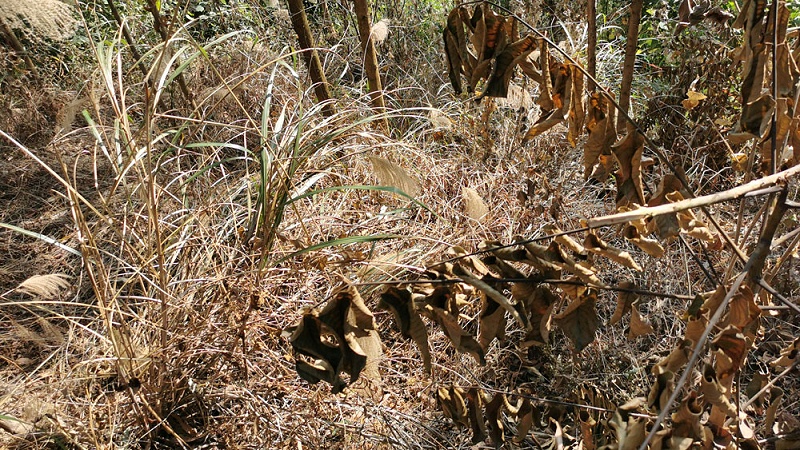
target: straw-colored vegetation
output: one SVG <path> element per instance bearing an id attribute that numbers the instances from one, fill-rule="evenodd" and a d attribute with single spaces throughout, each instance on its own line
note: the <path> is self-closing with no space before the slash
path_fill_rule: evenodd
<path id="1" fill-rule="evenodd" d="M 371 33 L 360 33 L 352 2 L 306 1 L 306 14 L 323 73 L 312 74 L 284 2 L 229 1 L 63 2 L 0 0 L 0 447 L 5 448 L 569 448 L 798 448 L 800 406 L 798 376 L 800 269 L 798 219 L 799 129 L 796 10 L 779 13 L 774 81 L 770 16 L 753 3 L 716 5 L 597 2 L 597 41 L 587 35 L 587 4 L 515 1 L 463 6 L 438 1 L 370 2 Z M 618 82 L 632 76 L 630 106 L 617 113 Z M 365 64 L 365 36 L 372 36 L 378 71 Z M 626 26 L 638 7 L 642 15 L 638 33 Z M 323 76 L 328 89 L 316 90 L 311 77 Z M 636 53 L 626 61 L 626 37 Z"/>

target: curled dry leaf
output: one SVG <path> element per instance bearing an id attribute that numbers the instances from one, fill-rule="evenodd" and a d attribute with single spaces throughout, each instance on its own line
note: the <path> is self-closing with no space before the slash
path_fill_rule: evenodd
<path id="1" fill-rule="evenodd" d="M 682 101 L 682 106 L 688 111 L 692 110 L 699 105 L 701 101 L 708 97 L 704 94 L 690 89 L 687 93 L 687 98 Z"/>
<path id="2" fill-rule="evenodd" d="M 388 287 L 386 291 L 381 294 L 380 307 L 391 311 L 399 328 L 402 335 L 407 338 L 411 338 L 414 341 L 421 353 L 424 367 L 427 373 L 431 374 L 431 356 L 429 346 L 427 333 L 425 325 L 417 312 L 410 292 L 405 289 L 399 289 L 395 287 Z"/>
<path id="3" fill-rule="evenodd" d="M 677 373 L 679 371 L 688 363 L 689 357 L 692 351 L 692 341 L 688 339 L 684 339 L 671 351 L 669 355 L 654 365 L 651 371 L 654 375 L 658 375 L 662 373 L 669 372 Z"/>
<path id="4" fill-rule="evenodd" d="M 704 400 L 708 403 L 720 409 L 723 413 L 729 417 L 736 417 L 736 408 L 731 402 L 728 391 L 720 382 L 714 369 L 711 365 L 706 364 L 703 371 L 703 374 L 700 380 L 700 391 L 703 395 Z"/>
<path id="5" fill-rule="evenodd" d="M 617 293 L 617 302 L 615 310 L 609 322 L 609 325 L 613 325 L 619 322 L 625 314 L 631 310 L 633 302 L 637 300 L 639 297 L 638 293 L 623 291 L 622 290 Z M 619 282 L 619 287 L 625 289 L 631 289 L 635 287 L 635 285 L 628 281 Z"/>
<path id="6" fill-rule="evenodd" d="M 475 443 L 483 442 L 487 436 L 487 431 L 483 413 L 484 396 L 483 391 L 475 387 L 471 387 L 467 393 L 467 404 L 470 426 L 472 430 L 473 434 L 472 442 Z"/>
<path id="7" fill-rule="evenodd" d="M 798 353 L 800 353 L 800 338 L 797 338 L 786 348 L 781 351 L 779 358 L 775 360 L 770 363 L 773 367 L 780 368 L 786 368 L 790 367 L 797 362 L 798 358 Z"/>
<path id="8" fill-rule="evenodd" d="M 656 411 L 661 411 L 666 405 L 675 388 L 675 374 L 672 372 L 666 371 L 656 376 L 656 381 L 652 386 L 648 396 L 648 406 L 655 408 Z"/>
<path id="9" fill-rule="evenodd" d="M 460 426 L 469 426 L 469 421 L 468 410 L 464 398 L 464 391 L 461 387 L 451 386 L 448 388 L 441 387 L 437 389 L 437 400 L 444 414 L 456 424 Z"/>
<path id="10" fill-rule="evenodd" d="M 588 231 L 584 243 L 584 247 L 590 252 L 612 260 L 624 266 L 640 272 L 643 270 L 633 259 L 629 252 L 617 248 L 610 245 L 597 236 L 594 231 Z"/>
<path id="11" fill-rule="evenodd" d="M 313 363 L 297 359 L 296 368 L 300 376 L 311 383 L 326 381 L 330 383 L 334 393 L 340 392 L 346 385 L 339 375 L 343 372 L 349 374 L 351 383 L 356 381 L 362 373 L 370 380 L 380 381 L 378 363 L 382 353 L 382 345 L 375 327 L 374 317 L 364 304 L 355 287 L 349 285 L 338 292 L 326 305 L 322 311 L 310 310 L 304 314 L 298 325 L 288 330 L 291 334 L 290 341 L 296 353 L 315 359 Z M 336 340 L 333 345 L 327 335 Z"/>
<path id="12" fill-rule="evenodd" d="M 600 169 L 595 175 L 596 179 L 603 181 L 610 175 L 613 162 L 611 147 L 616 141 L 616 109 L 608 106 L 607 94 L 596 92 L 589 97 L 586 119 L 586 130 L 589 135 L 584 145 L 583 161 L 584 169 L 584 179 L 588 179 L 592 175 L 595 165 L 600 162 Z"/>
<path id="13" fill-rule="evenodd" d="M 628 339 L 634 339 L 640 336 L 656 333 L 654 329 L 650 323 L 643 319 L 638 309 L 638 301 L 633 304 L 631 311 L 631 316 L 630 327 L 628 335 Z"/>
<path id="14" fill-rule="evenodd" d="M 633 450 L 639 447 L 645 438 L 646 432 L 645 426 L 647 421 L 644 417 L 631 415 L 632 412 L 638 412 L 646 400 L 638 398 L 631 401 L 621 406 L 614 412 L 613 416 L 609 421 L 609 425 L 613 430 L 616 440 L 615 445 L 618 450 Z"/>
<path id="15" fill-rule="evenodd" d="M 412 197 L 416 197 L 420 192 L 420 185 L 415 179 L 408 175 L 406 171 L 396 164 L 384 158 L 376 156 L 368 156 L 367 158 L 372 165 L 374 173 L 379 180 L 381 185 L 394 187 Z"/>
<path id="16" fill-rule="evenodd" d="M 548 224 L 543 227 L 544 232 L 549 235 L 558 235 L 552 239 L 563 247 L 575 253 L 583 256 L 587 255 L 587 250 L 578 242 L 568 235 L 563 233 L 563 231 L 557 226 L 553 224 Z"/>
<path id="17" fill-rule="evenodd" d="M 513 440 L 514 442 L 518 444 L 524 441 L 534 424 L 534 409 L 530 399 L 526 397 L 527 398 L 523 398 L 517 409 L 518 424 L 517 425 L 517 433 Z"/>
<path id="18" fill-rule="evenodd" d="M 504 393 L 496 393 L 490 402 L 486 406 L 486 416 L 489 426 L 489 437 L 496 447 L 500 447 L 505 442 L 503 418 L 502 415 L 503 411 L 507 408 L 508 402 Z"/>
<path id="19" fill-rule="evenodd" d="M 595 290 L 589 290 L 580 298 L 573 300 L 563 312 L 554 317 L 555 324 L 563 331 L 573 344 L 576 353 L 580 352 L 590 343 L 595 340 L 595 333 L 599 326 L 599 320 L 595 308 L 597 295 Z"/>
<path id="20" fill-rule="evenodd" d="M 440 326 L 457 351 L 470 354 L 482 365 L 486 364 L 484 350 L 472 334 L 468 333 L 460 326 L 456 315 L 427 303 L 424 307 L 426 314 Z"/>
<path id="21" fill-rule="evenodd" d="M 536 345 L 543 345 L 549 343 L 549 334 L 551 329 L 552 313 L 555 304 L 559 297 L 554 294 L 550 288 L 543 286 L 539 286 L 529 283 L 515 283 L 512 287 L 512 297 L 524 305 L 529 314 L 529 322 L 532 328 L 526 335 L 525 340 L 521 346 L 525 348 Z"/>
<path id="22" fill-rule="evenodd" d="M 777 430 L 774 429 L 777 411 L 781 403 L 784 393 L 782 389 L 778 387 L 773 387 L 770 394 L 770 403 L 765 414 L 765 428 L 768 433 L 773 433 Z"/>
<path id="23" fill-rule="evenodd" d="M 616 201 L 617 208 L 618 207 L 634 203 L 641 205 L 645 205 L 644 195 L 642 185 L 641 163 L 644 146 L 644 138 L 639 132 L 635 131 L 628 134 L 612 147 L 612 152 L 619 164 L 619 169 L 616 173 L 617 192 Z"/>
<path id="24" fill-rule="evenodd" d="M 464 206 L 465 214 L 473 220 L 480 221 L 488 214 L 489 208 L 476 190 L 468 187 L 462 187 L 462 197 L 464 201 Z"/>
<path id="25" fill-rule="evenodd" d="M 486 282 L 480 279 L 460 264 L 454 264 L 454 274 L 460 277 L 466 283 L 476 288 L 484 295 L 503 307 L 522 328 L 529 331 L 531 328 L 530 324 L 524 314 L 520 314 L 516 306 L 516 302 L 509 299 Z"/>
<path id="26" fill-rule="evenodd" d="M 482 296 L 482 308 L 479 318 L 479 325 L 478 342 L 484 350 L 484 352 L 488 350 L 489 346 L 494 339 L 501 341 L 505 338 L 505 331 L 506 323 L 505 310 L 496 302 L 487 296 Z"/>
<path id="27" fill-rule="evenodd" d="M 646 237 L 649 233 L 644 217 L 630 222 L 624 226 L 622 236 L 638 247 L 646 253 L 656 258 L 660 258 L 665 254 L 665 250 L 657 240 Z M 636 209 L 640 206 L 637 205 L 628 205 L 619 209 L 619 212 L 624 212 Z"/>
<path id="28" fill-rule="evenodd" d="M 696 391 L 690 391 L 688 395 L 682 400 L 676 412 L 672 414 L 673 426 L 673 431 L 672 436 L 678 438 L 688 438 L 691 442 L 697 439 L 701 439 L 703 433 L 700 419 L 703 412 L 703 405 L 699 400 Z"/>

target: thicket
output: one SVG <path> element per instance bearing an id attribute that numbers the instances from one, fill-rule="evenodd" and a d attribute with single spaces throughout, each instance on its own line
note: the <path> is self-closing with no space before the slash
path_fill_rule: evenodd
<path id="1" fill-rule="evenodd" d="M 797 353 L 800 346 L 797 199 L 799 149 L 797 9 L 790 2 L 666 3 L 647 1 L 561 4 L 552 1 L 449 4 L 445 2 L 156 2 L 17 2 L 0 3 L 1 46 L 0 113 L 3 254 L 0 302 L 3 382 L 0 398 L 1 443 L 15 448 L 196 447 L 396 447 L 771 448 L 790 449 L 798 446 Z"/>

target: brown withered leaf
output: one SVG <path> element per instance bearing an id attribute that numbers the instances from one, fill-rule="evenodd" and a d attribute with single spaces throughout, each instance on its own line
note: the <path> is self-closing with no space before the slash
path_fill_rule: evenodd
<path id="1" fill-rule="evenodd" d="M 710 242 L 715 240 L 714 236 L 705 224 L 696 217 L 692 210 L 688 209 L 677 213 L 678 224 L 681 230 L 690 236 L 700 240 Z M 666 195 L 667 200 L 670 202 L 678 202 L 685 199 L 684 197 L 680 192 L 676 191 Z"/>
<path id="2" fill-rule="evenodd" d="M 468 410 L 464 398 L 464 391 L 461 387 L 451 386 L 448 388 L 441 387 L 437 389 L 437 400 L 444 414 L 459 426 L 469 426 L 469 421 Z"/>
<path id="3" fill-rule="evenodd" d="M 705 308 L 701 308 L 697 314 L 693 315 L 688 318 L 686 330 L 684 334 L 685 339 L 689 340 L 694 343 L 698 342 L 698 341 L 704 332 L 709 320 L 709 310 Z"/>
<path id="4" fill-rule="evenodd" d="M 644 146 L 644 137 L 636 131 L 629 133 L 612 147 L 612 151 L 620 167 L 616 174 L 617 191 L 616 202 L 617 207 L 634 203 L 641 205 L 645 204 L 644 195 L 642 185 L 641 163 Z"/>
<path id="5" fill-rule="evenodd" d="M 551 67 L 552 59 L 549 52 L 549 47 L 547 42 L 540 39 L 539 65 L 541 68 L 541 76 L 542 80 L 539 87 L 540 93 L 539 98 L 535 101 L 540 107 L 543 112 L 549 112 L 555 109 L 552 94 L 553 84 L 552 86 Z"/>
<path id="6" fill-rule="evenodd" d="M 731 402 L 728 391 L 720 382 L 714 369 L 710 364 L 705 364 L 703 371 L 703 375 L 700 380 L 700 391 L 703 395 L 706 402 L 718 408 L 726 415 L 730 417 L 736 417 L 736 408 Z"/>
<path id="7" fill-rule="evenodd" d="M 797 338 L 786 348 L 782 350 L 779 358 L 775 360 L 770 363 L 773 367 L 782 368 L 786 368 L 790 367 L 797 362 L 798 357 L 798 353 L 800 353 L 800 338 Z"/>
<path id="8" fill-rule="evenodd" d="M 623 450 L 633 450 L 639 447 L 644 440 L 646 435 L 646 418 L 639 416 L 635 416 L 630 413 L 635 412 L 639 412 L 645 402 L 645 399 L 637 398 L 621 406 L 614 412 L 613 417 L 609 420 L 609 424 L 613 431 L 616 439 L 614 444 L 616 449 Z"/>
<path id="9" fill-rule="evenodd" d="M 454 274 L 460 277 L 466 283 L 476 288 L 484 295 L 490 298 L 502 307 L 522 328 L 529 331 L 531 326 L 524 314 L 520 314 L 516 306 L 516 302 L 509 299 L 500 292 L 478 277 L 461 264 L 454 264 Z"/>
<path id="10" fill-rule="evenodd" d="M 457 351 L 470 354 L 483 366 L 485 363 L 485 355 L 483 349 L 473 335 L 467 332 L 459 325 L 457 317 L 449 312 L 443 309 L 427 304 L 423 307 L 427 313 L 434 321 L 440 325 L 445 334 L 455 347 Z"/>
<path id="11" fill-rule="evenodd" d="M 637 337 L 655 333 L 655 331 L 650 323 L 643 319 L 638 309 L 638 301 L 633 304 L 631 311 L 631 318 L 628 336 L 629 339 L 634 339 Z"/>
<path id="12" fill-rule="evenodd" d="M 552 96 L 548 99 L 541 97 L 539 103 L 551 104 L 552 110 L 547 110 L 542 106 L 542 114 L 538 121 L 532 126 L 521 141 L 525 143 L 531 140 L 545 131 L 562 122 L 569 117 L 573 100 L 580 102 L 582 99 L 581 93 L 575 94 L 576 98 L 573 99 L 573 88 L 575 84 L 573 81 L 573 74 L 579 71 L 570 64 L 557 63 L 551 64 L 549 74 L 553 79 L 552 92 L 547 92 Z M 545 95 L 544 85 L 542 85 L 542 96 Z M 582 87 L 582 77 L 580 84 Z"/>
<path id="13" fill-rule="evenodd" d="M 651 387 L 648 397 L 648 406 L 655 408 L 656 411 L 661 411 L 667 403 L 675 388 L 675 373 L 667 371 L 657 375 L 655 383 Z"/>
<path id="14" fill-rule="evenodd" d="M 609 322 L 609 325 L 613 325 L 619 322 L 625 314 L 631 310 L 633 302 L 639 298 L 639 295 L 633 292 L 619 291 L 617 295 L 617 303 L 612 317 Z M 630 289 L 635 288 L 635 285 L 629 281 L 624 281 L 619 283 L 619 288 Z"/>
<path id="15" fill-rule="evenodd" d="M 470 427 L 471 427 L 473 434 L 472 442 L 476 444 L 484 441 L 487 436 L 487 431 L 483 413 L 484 395 L 483 391 L 475 387 L 471 387 L 467 393 L 467 404 Z"/>
<path id="16" fill-rule="evenodd" d="M 568 127 L 567 140 L 574 149 L 577 145 L 578 139 L 582 135 L 584 128 L 584 123 L 586 119 L 586 112 L 584 106 L 584 77 L 583 72 L 572 66 L 572 70 L 571 83 L 572 81 L 570 107 L 568 117 Z"/>
<path id="17" fill-rule="evenodd" d="M 479 326 L 478 341 L 482 348 L 487 351 L 489 346 L 494 339 L 503 340 L 505 336 L 505 329 L 506 323 L 505 310 L 496 302 L 487 296 L 483 296 L 482 301 L 482 309 L 479 318 Z"/>
<path id="18" fill-rule="evenodd" d="M 774 432 L 774 426 L 776 418 L 777 411 L 781 403 L 784 393 L 783 389 L 779 387 L 773 387 L 770 393 L 770 403 L 765 413 L 765 428 L 769 434 Z"/>
<path id="19" fill-rule="evenodd" d="M 411 294 L 408 290 L 394 287 L 388 287 L 385 292 L 381 294 L 380 307 L 391 311 L 399 328 L 402 335 L 413 340 L 417 346 L 421 353 L 424 367 L 427 373 L 431 373 L 431 358 L 426 327 L 416 310 Z"/>
<path id="20" fill-rule="evenodd" d="M 485 90 L 480 96 L 501 97 L 505 98 L 508 94 L 509 83 L 513 77 L 515 67 L 521 62 L 527 59 L 528 55 L 536 48 L 537 41 L 533 34 L 504 46 L 500 52 L 496 56 L 492 71 L 487 81 Z M 517 22 L 513 19 L 506 19 L 512 21 Z"/>
<path id="21" fill-rule="evenodd" d="M 643 270 L 633 259 L 629 252 L 617 248 L 610 245 L 597 236 L 594 231 L 588 231 L 583 244 L 587 251 L 605 257 L 622 265 L 640 272 Z"/>
<path id="22" fill-rule="evenodd" d="M 595 178 L 603 182 L 610 174 L 613 162 L 611 147 L 616 140 L 616 109 L 609 106 L 606 94 L 596 92 L 589 97 L 586 118 L 586 130 L 589 135 L 584 145 L 583 163 L 584 167 L 584 180 L 592 176 L 595 165 L 600 161 L 601 169 L 595 173 Z"/>
<path id="23" fill-rule="evenodd" d="M 693 109 L 699 105 L 701 101 L 708 97 L 704 94 L 690 89 L 687 93 L 687 98 L 682 101 L 682 106 L 688 111 Z"/>
<path id="24" fill-rule="evenodd" d="M 594 430 L 597 424 L 597 422 L 588 411 L 581 409 L 578 414 L 578 418 L 582 443 L 582 448 L 589 450 L 596 450 L 596 439 L 594 434 Z"/>
<path id="25" fill-rule="evenodd" d="M 496 447 L 500 447 L 505 442 L 503 418 L 502 414 L 508 403 L 504 393 L 496 393 L 490 402 L 486 406 L 485 411 L 488 424 L 489 436 L 492 442 Z"/>
<path id="26" fill-rule="evenodd" d="M 669 372 L 676 373 L 684 367 L 688 361 L 692 350 L 692 341 L 688 339 L 684 339 L 671 351 L 669 355 L 654 365 L 651 371 L 654 375 L 658 375 L 662 373 Z"/>
<path id="27" fill-rule="evenodd" d="M 322 311 L 312 310 L 304 314 L 299 324 L 288 331 L 292 332 L 290 342 L 297 353 L 318 360 L 311 364 L 298 359 L 297 364 L 298 373 L 308 381 L 314 383 L 322 380 L 331 382 L 334 393 L 339 392 L 346 386 L 338 375 L 343 372 L 350 374 L 351 383 L 356 381 L 362 373 L 371 380 L 380 380 L 378 362 L 382 355 L 382 345 L 376 329 L 373 315 L 365 306 L 355 287 L 348 285 L 337 292 L 332 300 L 328 302 Z M 332 336 L 335 340 L 334 344 L 325 336 Z"/>
<path id="28" fill-rule="evenodd" d="M 597 294 L 595 290 L 588 290 L 585 295 L 580 298 L 573 300 L 563 312 L 554 317 L 554 322 L 565 334 L 573 344 L 576 353 L 580 352 L 595 339 L 595 333 L 599 326 L 599 319 L 595 309 Z"/>
<path id="29" fill-rule="evenodd" d="M 557 226 L 553 224 L 546 224 L 543 228 L 544 233 L 548 235 L 558 235 L 552 238 L 564 248 L 583 256 L 587 255 L 586 249 L 578 242 L 568 235 L 563 233 L 563 231 Z"/>
<path id="30" fill-rule="evenodd" d="M 448 75 L 455 92 L 460 95 L 463 92 L 461 79 L 461 73 L 466 73 L 468 79 L 471 78 L 472 66 L 467 48 L 467 41 L 464 28 L 463 15 L 467 9 L 463 7 L 456 7 L 449 13 L 446 25 L 443 31 L 443 38 L 448 67 Z"/>
<path id="31" fill-rule="evenodd" d="M 607 287 L 597 276 L 594 267 L 589 263 L 585 261 L 577 262 L 562 249 L 558 242 L 553 241 L 546 247 L 533 243 L 526 243 L 524 246 L 531 256 L 531 260 L 537 268 L 552 271 L 548 273 L 544 271 L 548 277 L 553 277 L 560 278 L 560 270 L 565 270 L 577 276 L 583 281 L 588 284 L 601 287 Z"/>
<path id="32" fill-rule="evenodd" d="M 665 253 L 663 246 L 657 240 L 646 237 L 649 234 L 645 220 L 643 218 L 629 222 L 624 226 L 622 236 L 651 256 L 658 258 L 662 257 Z M 619 209 L 619 212 L 625 212 L 638 208 L 638 205 L 628 205 Z"/>
<path id="33" fill-rule="evenodd" d="M 702 435 L 701 420 L 701 415 L 703 411 L 703 406 L 698 399 L 696 391 L 691 391 L 682 401 L 676 412 L 672 414 L 673 426 L 673 437 L 682 438 L 688 438 L 690 443 L 696 439 L 700 439 Z"/>
<path id="34" fill-rule="evenodd" d="M 549 343 L 549 334 L 551 329 L 552 313 L 555 303 L 558 299 L 551 289 L 545 286 L 539 286 L 529 283 L 515 283 L 512 287 L 512 297 L 524 305 L 529 314 L 529 322 L 533 328 L 526 335 L 525 340 L 522 345 L 525 348 L 535 345 L 543 345 Z"/>
<path id="35" fill-rule="evenodd" d="M 780 168 L 782 161 L 782 157 L 786 143 L 786 138 L 788 134 L 792 119 L 789 114 L 788 103 L 790 99 L 784 98 L 779 98 L 776 103 L 774 111 L 775 116 L 777 133 L 776 140 L 777 145 L 776 148 L 777 161 L 776 165 Z M 760 170 L 763 175 L 768 175 L 771 173 L 772 153 L 772 141 L 771 132 L 766 134 L 759 144 L 760 148 L 761 164 Z"/>
<path id="36" fill-rule="evenodd" d="M 519 444 L 525 440 L 534 424 L 534 408 L 529 398 L 522 398 L 522 401 L 519 405 L 517 412 L 518 423 L 517 424 L 517 433 L 513 440 L 514 443 Z"/>
<path id="37" fill-rule="evenodd" d="M 374 317 L 364 303 L 355 286 L 349 285 L 339 291 L 332 300 L 328 302 L 319 314 L 319 319 L 337 333 L 337 337 L 340 343 L 344 342 L 343 369 L 351 375 L 351 383 L 358 379 L 362 369 L 366 377 L 371 380 L 379 380 L 378 362 L 382 355 L 382 345 L 376 327 Z M 361 362 L 361 354 L 365 358 L 362 367 Z"/>
<path id="38" fill-rule="evenodd" d="M 752 291 L 747 285 L 742 285 L 738 291 L 734 295 L 731 299 L 729 305 L 730 310 L 728 316 L 728 322 L 739 329 L 744 330 L 747 328 L 761 316 L 761 310 L 755 302 L 754 296 Z"/>

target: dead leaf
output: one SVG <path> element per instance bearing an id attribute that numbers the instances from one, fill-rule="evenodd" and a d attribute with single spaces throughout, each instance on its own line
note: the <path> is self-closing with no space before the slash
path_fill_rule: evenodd
<path id="1" fill-rule="evenodd" d="M 488 207 L 476 190 L 468 187 L 462 187 L 462 197 L 464 201 L 464 206 L 465 214 L 473 220 L 480 221 L 490 212 Z"/>
<path id="2" fill-rule="evenodd" d="M 504 429 L 502 414 L 507 404 L 507 399 L 503 393 L 496 393 L 490 402 L 486 406 L 486 416 L 489 426 L 489 436 L 492 442 L 496 447 L 500 447 L 505 442 Z"/>
<path id="3" fill-rule="evenodd" d="M 391 311 L 399 328 L 402 335 L 407 338 L 411 338 L 414 341 L 421 353 L 424 367 L 427 373 L 431 374 L 431 358 L 426 327 L 416 310 L 411 294 L 408 290 L 394 287 L 388 287 L 385 292 L 381 294 L 380 307 Z"/>
<path id="4" fill-rule="evenodd" d="M 415 198 L 420 192 L 420 185 L 415 179 L 408 175 L 404 169 L 394 163 L 384 158 L 376 156 L 368 156 L 367 158 L 372 165 L 374 173 L 379 180 L 380 184 L 384 186 L 391 186 L 396 188 L 408 195 Z"/>
<path id="5" fill-rule="evenodd" d="M 612 151 L 620 167 L 616 174 L 617 191 L 616 202 L 617 207 L 635 203 L 641 205 L 645 204 L 642 184 L 641 163 L 644 144 L 644 137 L 639 133 L 635 131 L 628 134 L 612 147 Z"/>
<path id="6" fill-rule="evenodd" d="M 482 365 L 486 363 L 483 349 L 473 335 L 465 331 L 459 324 L 456 316 L 440 308 L 428 304 L 424 306 L 428 314 L 435 322 L 439 324 L 445 334 L 455 347 L 457 351 L 470 354 Z"/>
<path id="7" fill-rule="evenodd" d="M 650 323 L 644 320 L 641 316 L 638 309 L 638 303 L 635 302 L 631 310 L 631 316 L 630 327 L 628 337 L 630 340 L 640 336 L 655 333 L 655 331 Z"/>
<path id="8" fill-rule="evenodd" d="M 667 371 L 657 374 L 656 381 L 652 386 L 648 396 L 648 406 L 654 407 L 656 411 L 661 411 L 666 405 L 675 388 L 675 374 L 672 372 Z"/>
<path id="9" fill-rule="evenodd" d="M 534 424 L 534 409 L 530 400 L 527 397 L 522 399 L 522 401 L 518 408 L 517 413 L 518 420 L 517 429 L 517 433 L 513 440 L 516 445 L 524 441 Z"/>
<path id="10" fill-rule="evenodd" d="M 478 443 L 483 442 L 487 436 L 487 431 L 483 413 L 484 393 L 478 388 L 472 386 L 467 393 L 467 404 L 470 427 L 471 427 L 473 434 L 472 443 Z"/>
<path id="11" fill-rule="evenodd" d="M 437 400 L 444 414 L 459 426 L 469 426 L 468 410 L 464 398 L 464 392 L 462 388 L 454 386 L 447 388 L 441 387 L 437 389 Z"/>
<path id="12" fill-rule="evenodd" d="M 609 420 L 609 424 L 613 431 L 616 438 L 616 448 L 619 450 L 633 450 L 638 448 L 645 438 L 646 431 L 645 427 L 646 421 L 644 417 L 631 415 L 632 412 L 638 412 L 644 402 L 644 399 L 635 399 L 621 406 L 614 412 L 613 417 Z"/>
<path id="13" fill-rule="evenodd" d="M 701 101 L 708 97 L 704 94 L 690 89 L 687 93 L 687 98 L 682 101 L 682 105 L 688 112 L 698 106 Z"/>
<path id="14" fill-rule="evenodd" d="M 529 314 L 529 322 L 533 328 L 526 335 L 525 340 L 522 345 L 525 348 L 535 345 L 543 345 L 549 343 L 549 335 L 552 323 L 552 312 L 558 297 L 550 288 L 543 286 L 538 286 L 528 283 L 515 283 L 512 287 L 512 297 L 523 303 Z"/>
<path id="15" fill-rule="evenodd" d="M 797 338 L 786 348 L 782 350 L 780 354 L 780 358 L 775 360 L 770 363 L 773 367 L 780 368 L 786 368 L 790 367 L 797 362 L 798 357 L 798 353 L 800 353 L 800 338 Z"/>
<path id="16" fill-rule="evenodd" d="M 503 340 L 505 336 L 505 328 L 506 324 L 505 311 L 499 304 L 487 296 L 482 296 L 482 309 L 479 318 L 479 334 L 478 340 L 482 348 L 487 351 L 489 346 L 494 339 Z"/>
<path id="17" fill-rule="evenodd" d="M 673 437 L 680 438 L 689 438 L 690 442 L 696 439 L 700 439 L 702 435 L 701 418 L 703 411 L 703 405 L 698 399 L 696 391 L 690 391 L 688 395 L 682 400 L 676 412 L 672 414 L 673 426 Z"/>
<path id="18" fill-rule="evenodd" d="M 576 353 L 580 352 L 595 339 L 595 333 L 599 326 L 599 319 L 596 312 L 595 306 L 597 294 L 594 290 L 589 290 L 583 297 L 573 300 L 566 310 L 554 317 L 555 324 L 563 331 L 573 344 Z"/>
<path id="19" fill-rule="evenodd" d="M 669 355 L 654 365 L 651 371 L 654 375 L 658 375 L 662 373 L 669 372 L 678 373 L 687 363 L 692 350 L 692 341 L 688 339 L 684 339 L 671 351 Z"/>
<path id="20" fill-rule="evenodd" d="M 588 103 L 586 122 L 586 130 L 589 135 L 584 145 L 583 161 L 584 169 L 584 180 L 592 176 L 595 165 L 600 162 L 600 171 L 595 174 L 596 179 L 603 181 L 610 175 L 613 162 L 611 146 L 616 142 L 616 109 L 610 106 L 605 93 L 597 92 L 590 96 Z"/>
<path id="21" fill-rule="evenodd" d="M 768 433 L 774 433 L 774 426 L 776 418 L 776 414 L 779 407 L 783 398 L 784 392 L 780 387 L 773 387 L 770 393 L 770 403 L 765 413 L 765 428 Z"/>
<path id="22" fill-rule="evenodd" d="M 719 408 L 723 413 L 729 417 L 736 417 L 736 408 L 731 402 L 728 390 L 721 385 L 717 377 L 717 373 L 711 365 L 706 364 L 703 371 L 703 375 L 700 380 L 700 391 L 703 395 L 706 402 Z"/>
<path id="23" fill-rule="evenodd" d="M 380 381 L 378 363 L 382 355 L 382 345 L 375 327 L 374 317 L 364 304 L 355 287 L 349 285 L 339 290 L 321 311 L 312 310 L 304 314 L 299 324 L 292 328 L 290 341 L 296 353 L 316 359 L 311 363 L 298 359 L 296 365 L 299 375 L 311 383 L 315 383 L 322 380 L 327 381 L 333 386 L 332 391 L 338 394 L 346 385 L 339 375 L 342 371 L 349 374 L 351 383 L 356 381 L 362 373 L 371 381 Z"/>
<path id="24" fill-rule="evenodd" d="M 609 325 L 613 325 L 619 322 L 626 313 L 630 311 L 633 303 L 635 301 L 639 298 L 639 295 L 633 292 L 628 292 L 620 290 L 617 294 L 617 302 L 615 310 L 609 322 Z M 635 285 L 628 281 L 619 282 L 619 287 L 625 289 L 631 289 L 635 287 Z"/>
<path id="25" fill-rule="evenodd" d="M 594 231 L 588 231 L 583 244 L 587 251 L 605 257 L 622 265 L 640 272 L 643 270 L 633 259 L 629 252 L 619 249 L 608 244 L 597 236 Z"/>

